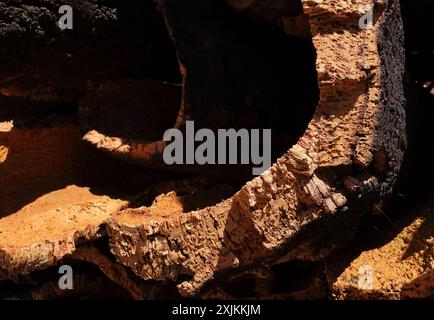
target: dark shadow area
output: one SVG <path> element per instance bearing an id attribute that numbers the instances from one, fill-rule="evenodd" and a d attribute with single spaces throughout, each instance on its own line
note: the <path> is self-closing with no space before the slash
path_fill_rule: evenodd
<path id="1" fill-rule="evenodd" d="M 272 163 L 290 148 L 303 134 L 315 111 L 319 98 L 318 82 L 315 65 L 316 55 L 311 38 L 293 37 L 287 35 L 279 26 L 259 23 L 247 16 L 239 13 L 223 2 L 214 0 L 196 1 L 187 1 L 165 0 L 160 2 L 168 23 L 169 30 L 173 35 L 179 59 L 186 69 L 183 98 L 186 118 L 194 120 L 196 129 L 209 128 L 215 132 L 220 128 L 272 129 Z M 207 168 L 204 173 L 210 172 L 214 169 Z"/>
<path id="2" fill-rule="evenodd" d="M 94 265 L 83 262 L 72 265 L 73 271 L 73 280 L 74 289 L 70 290 L 63 290 L 59 288 L 59 280 L 62 275 L 58 273 L 59 267 L 52 267 L 42 271 L 38 271 L 18 279 L 16 283 L 9 281 L 0 282 L 0 299 L 17 300 L 96 300 L 131 299 L 130 294 L 124 289 L 109 279 Z"/>
<path id="3" fill-rule="evenodd" d="M 434 2 L 430 0 L 421 0 L 417 1 L 407 0 L 401 0 L 402 15 L 404 24 L 407 58 L 407 66 L 412 78 L 415 80 L 433 80 L 434 74 L 434 21 L 431 14 L 434 12 Z"/>
<path id="4" fill-rule="evenodd" d="M 274 265 L 271 269 L 275 274 L 275 285 L 272 291 L 279 292 L 294 292 L 301 291 L 309 287 L 320 274 L 319 270 L 321 270 L 322 266 L 320 262 L 312 262 L 297 260 L 293 260 L 288 262 L 280 264 Z"/>
<path id="5" fill-rule="evenodd" d="M 37 122 L 43 122 L 45 119 L 54 116 L 72 116 L 77 114 L 78 110 L 78 103 L 74 102 L 64 102 L 60 103 L 52 102 L 33 102 L 26 99 L 25 98 L 11 97 L 6 96 L 0 93 L 0 122 L 14 120 L 14 126 L 16 127 L 21 125 L 25 126 L 28 125 L 32 126 L 44 125 Z"/>
<path id="6" fill-rule="evenodd" d="M 175 125 L 181 103 L 181 88 L 153 79 L 119 80 L 103 83 L 96 83 L 90 88 L 87 96 L 81 102 L 80 118 L 82 127 L 95 130 L 108 137 L 118 137 L 143 143 L 162 140 L 165 131 Z"/>
<path id="7" fill-rule="evenodd" d="M 119 41 L 124 44 L 137 50 L 137 55 L 126 59 L 140 62 L 143 66 L 131 67 L 132 74 L 121 74 L 113 80 L 105 79 L 87 85 L 88 94 L 81 104 L 81 115 L 82 125 L 87 129 L 93 129 L 109 137 L 118 137 L 128 139 L 134 139 L 144 143 L 162 139 L 165 130 L 171 128 L 175 125 L 181 104 L 182 80 L 174 45 L 166 28 L 163 16 L 157 9 L 157 4 L 153 1 L 122 1 L 119 5 L 119 20 L 120 28 Z"/>

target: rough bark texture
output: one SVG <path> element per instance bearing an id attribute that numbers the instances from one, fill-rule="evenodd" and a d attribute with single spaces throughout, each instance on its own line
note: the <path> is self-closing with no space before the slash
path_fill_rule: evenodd
<path id="1" fill-rule="evenodd" d="M 318 260 L 324 257 L 333 248 L 342 244 L 357 224 L 357 218 L 392 188 L 399 171 L 406 143 L 404 101 L 402 86 L 403 66 L 395 61 L 404 61 L 402 26 L 398 1 L 389 1 L 378 8 L 380 13 L 373 29 L 358 30 L 359 7 L 369 5 L 370 1 L 358 1 L 349 5 L 344 1 L 303 1 L 304 12 L 308 15 L 318 58 L 316 63 L 321 97 L 316 113 L 302 138 L 264 174 L 248 183 L 233 197 L 213 207 L 172 217 L 161 221 L 126 213 L 114 216 L 108 223 L 111 250 L 120 262 L 128 266 L 138 275 L 145 279 L 177 279 L 181 276 L 190 276 L 191 280 L 181 282 L 178 287 L 183 296 L 195 295 L 209 282 L 234 273 L 238 273 L 255 264 L 269 264 L 292 259 Z M 171 19 L 176 13 L 170 11 L 171 1 L 160 1 L 171 29 Z"/>
<path id="2" fill-rule="evenodd" d="M 193 8 L 195 1 L 157 0 L 176 48 L 184 78 L 182 98 L 177 124 L 191 117 L 203 126 L 230 125 L 234 120 L 237 125 L 255 127 L 255 117 L 242 118 L 257 110 L 264 126 L 272 124 L 280 135 L 288 134 L 283 155 L 262 175 L 246 183 L 236 193 L 226 185 L 211 186 L 199 180 L 159 185 L 137 198 L 81 190 L 84 198 L 70 199 L 67 190 L 62 197 L 72 200 L 60 207 L 55 203 L 42 212 L 22 209 L 17 212 L 7 206 L 0 222 L 0 279 L 13 279 L 57 264 L 67 258 L 84 261 L 97 265 L 106 276 L 125 289 L 135 298 L 153 298 L 161 283 L 174 283 L 182 296 L 232 298 L 222 284 L 247 277 L 255 278 L 257 298 L 317 298 L 326 296 L 325 282 L 320 268 L 313 272 L 312 282 L 302 288 L 276 296 L 266 283 L 273 275 L 272 268 L 296 261 L 315 264 L 346 243 L 355 233 L 362 215 L 369 214 L 376 203 L 391 192 L 399 173 L 406 146 L 404 100 L 402 83 L 404 67 L 403 32 L 398 0 L 377 1 L 373 28 L 359 30 L 358 23 L 362 8 L 371 5 L 371 0 L 302 0 L 300 4 L 289 0 L 247 1 L 228 0 L 220 2 L 203 0 L 198 8 Z M 18 191 L 26 184 L 18 179 L 22 176 L 37 177 L 45 162 L 60 161 L 53 153 L 76 154 L 77 126 L 69 129 L 45 128 L 19 129 L 9 122 L 0 125 L 0 186 L 15 183 Z M 82 105 L 87 140 L 111 153 L 122 153 L 125 158 L 148 158 L 142 144 L 149 132 L 112 132 L 121 129 L 119 124 L 133 120 L 137 108 L 133 106 L 130 113 L 116 118 L 117 107 L 93 122 L 91 114 L 102 115 L 100 104 L 93 110 L 91 102 L 105 86 L 114 86 L 116 90 L 132 83 L 150 83 L 146 80 L 108 82 L 89 92 Z M 243 54 L 255 49 L 255 38 L 244 29 L 233 29 L 234 33 L 245 37 L 245 47 L 236 47 L 238 38 L 225 39 L 231 28 L 222 33 L 213 24 L 201 30 L 194 19 L 184 19 L 201 8 L 212 9 L 211 3 L 224 13 L 229 12 L 235 28 L 239 28 L 238 20 L 265 32 L 259 35 L 273 48 L 284 47 L 273 62 L 273 51 L 260 51 L 270 59 L 271 70 L 280 73 L 275 79 L 265 66 L 256 65 L 261 55 L 242 56 L 238 51 L 233 61 L 213 46 L 226 40 Z M 32 101 L 51 100 L 30 94 L 34 89 L 21 89 L 28 80 L 50 72 L 46 65 L 34 68 L 30 74 L 18 75 L 13 65 L 2 73 L 11 77 L 0 83 L 1 92 L 9 98 L 25 96 Z M 71 79 L 79 83 L 72 88 L 82 88 L 70 100 L 82 98 L 86 89 L 85 80 L 99 80 L 114 77 L 135 77 L 129 57 L 114 69 L 92 77 L 95 70 L 104 70 L 104 63 L 85 70 L 84 75 L 74 75 L 65 82 L 70 89 Z M 28 7 L 0 0 L 0 18 L 7 20 L 0 27 L 0 38 L 26 29 L 26 21 L 8 21 L 28 13 Z M 77 13 L 85 19 L 114 23 L 108 12 L 115 8 L 87 0 Z M 312 61 L 294 71 L 302 80 L 299 84 L 296 78 L 280 83 L 305 52 L 314 57 L 312 43 L 316 51 L 315 71 Z M 54 24 L 53 7 L 44 0 L 38 9 L 29 12 L 48 19 L 48 25 Z M 92 247 L 78 247 L 103 236 L 108 239 L 111 255 Z M 294 98 L 299 106 L 307 106 L 306 112 L 285 109 L 293 97 L 286 90 L 302 91 L 305 86 L 311 89 Z M 25 152 L 37 156 L 31 172 L 14 173 L 7 168 L 26 167 L 30 161 Z M 46 32 L 35 34 L 29 31 L 35 45 L 50 38 Z M 40 293 L 41 298 L 59 295 L 49 283 Z M 59 130 L 65 130 L 65 137 L 70 137 L 66 150 L 56 138 Z M 83 66 L 80 57 L 89 57 L 88 51 L 78 50 L 73 66 Z M 283 62 L 291 47 L 288 38 L 301 46 Z M 295 114 L 290 134 L 284 130 L 290 114 Z M 274 110 L 264 110 L 259 107 L 269 102 L 267 96 L 272 98 Z M 335 297 L 341 297 L 341 281 L 334 284 Z M 148 53 L 141 67 L 144 71 L 154 55 Z M 207 64 L 211 75 L 220 75 L 207 80 L 207 75 L 200 72 Z M 68 163 L 66 174 L 74 171 L 71 159 L 62 159 Z M 52 55 L 65 63 L 63 54 L 56 49 Z M 233 83 L 243 71 L 247 82 Z M 52 92 L 46 95 L 56 101 L 66 101 Z M 19 227 L 23 233 L 18 242 L 13 234 Z M 420 273 L 414 280 L 426 282 L 427 275 Z M 277 120 L 260 116 L 268 113 L 279 115 Z M 107 39 L 116 47 L 115 35 L 110 33 Z M 103 122 L 110 128 L 91 131 Z M 140 141 L 130 145 L 124 134 Z M 203 56 L 194 56 L 198 47 L 207 53 Z M 21 137 L 30 134 L 33 140 L 23 143 Z M 136 178 L 151 181 L 152 177 L 138 174 Z M 168 70 L 160 81 L 172 78 Z M 53 172 L 62 180 L 66 172 Z M 130 48 L 136 57 L 144 52 Z M 319 87 L 319 102 L 315 109 L 316 94 Z M 46 30 L 38 24 L 30 30 Z M 195 30 L 195 38 L 190 37 L 189 30 Z M 17 64 L 33 64 L 25 59 Z M 239 105 L 234 117 L 229 113 Z M 150 74 L 153 81 L 161 75 Z M 49 146 L 41 142 L 51 138 Z M 318 75 L 312 84 L 311 74 Z M 302 76 L 305 69 L 310 76 Z M 134 200 L 141 204 L 137 209 Z"/>

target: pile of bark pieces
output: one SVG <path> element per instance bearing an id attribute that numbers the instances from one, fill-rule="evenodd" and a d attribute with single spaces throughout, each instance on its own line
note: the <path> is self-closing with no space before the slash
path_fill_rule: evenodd
<path id="1" fill-rule="evenodd" d="M 403 80 L 405 53 L 399 0 L 376 1 L 372 26 L 360 28 L 359 21 L 373 3 L 367 0 L 317 0 L 221 1 L 221 12 L 232 12 L 235 16 L 287 37 L 311 41 L 316 52 L 315 62 L 319 97 L 318 103 L 301 135 L 267 171 L 237 188 L 202 177 L 171 181 L 168 176 L 106 157 L 98 152 L 102 147 L 109 154 L 117 151 L 80 138 L 89 134 L 89 123 L 80 122 L 74 112 L 63 114 L 56 109 L 71 104 L 73 109 L 88 92 L 87 81 L 112 80 L 142 76 L 176 81 L 177 75 L 171 67 L 161 73 L 161 65 L 152 63 L 154 56 L 175 46 L 183 81 L 180 114 L 191 109 L 198 118 L 207 114 L 206 91 L 195 59 L 190 58 L 194 43 L 183 45 L 191 30 L 196 30 L 198 39 L 226 36 L 211 28 L 193 28 L 195 20 L 181 17 L 195 12 L 195 1 L 161 0 L 138 5 L 145 13 L 152 4 L 166 19 L 156 21 L 153 30 L 166 26 L 172 41 L 152 42 L 156 51 L 146 50 L 146 43 L 122 42 L 136 28 L 119 18 L 120 12 L 136 13 L 135 3 L 125 7 L 115 1 L 69 1 L 76 11 L 79 29 L 64 34 L 56 29 L 58 1 L 37 1 L 31 7 L 16 1 L 0 1 L 0 35 L 2 46 L 9 54 L 1 55 L 0 104 L 1 120 L 0 131 L 0 294 L 5 298 L 55 298 L 70 295 L 91 298 L 102 293 L 138 299 L 185 297 L 218 298 L 308 299 L 329 298 L 425 298 L 433 295 L 432 211 L 403 222 L 401 230 L 380 246 L 356 255 L 350 246 L 342 249 L 356 234 L 362 219 L 369 219 L 384 198 L 391 194 L 400 173 L 407 142 Z M 18 55 L 10 55 L 10 48 L 15 48 L 17 37 L 31 44 L 32 50 L 49 47 L 44 53 L 53 64 L 33 61 L 36 56 L 24 46 Z M 71 291 L 59 289 L 59 265 L 71 265 L 75 271 L 75 289 Z M 140 149 L 130 146 L 123 156 L 128 160 L 130 149 L 139 158 Z M 54 112 L 40 104 L 55 102 Z M 215 1 L 204 1 L 200 7 L 215 6 Z M 176 56 L 168 55 L 162 62 L 176 61 Z M 90 44 L 96 39 L 105 39 L 95 47 Z M 35 103 L 35 109 L 27 110 L 29 103 Z"/>

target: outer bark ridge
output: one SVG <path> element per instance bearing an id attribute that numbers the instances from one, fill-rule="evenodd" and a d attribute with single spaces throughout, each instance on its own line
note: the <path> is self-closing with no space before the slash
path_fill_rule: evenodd
<path id="1" fill-rule="evenodd" d="M 246 271 L 254 265 L 269 265 L 294 259 L 319 260 L 347 241 L 357 227 L 357 220 L 363 214 L 369 214 L 371 207 L 384 195 L 390 192 L 398 175 L 406 144 L 405 131 L 404 99 L 402 85 L 404 54 L 399 0 L 382 1 L 375 6 L 375 20 L 372 28 L 360 30 L 357 23 L 365 8 L 371 6 L 371 1 L 302 0 L 303 10 L 308 18 L 317 55 L 316 65 L 321 96 L 316 112 L 306 131 L 299 141 L 270 168 L 259 177 L 249 182 L 231 198 L 214 206 L 160 220 L 127 212 L 114 215 L 108 222 L 110 249 L 118 261 L 129 267 L 140 277 L 147 280 L 173 280 L 178 282 L 178 289 L 183 296 L 197 295 L 215 280 Z M 171 11 L 172 0 L 158 0 L 170 29 L 177 12 Z M 281 5 L 273 12 L 271 23 L 286 21 L 287 8 Z M 245 1 L 242 12 L 255 12 L 255 1 Z M 286 2 L 269 0 L 270 4 Z M 177 34 L 172 32 L 175 42 Z"/>

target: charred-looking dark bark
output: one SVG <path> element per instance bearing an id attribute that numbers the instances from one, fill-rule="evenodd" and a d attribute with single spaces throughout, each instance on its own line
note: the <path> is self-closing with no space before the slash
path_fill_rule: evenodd
<path id="1" fill-rule="evenodd" d="M 179 83 L 180 78 L 176 56 L 172 43 L 167 34 L 163 18 L 156 11 L 155 4 L 151 1 L 127 1 L 107 0 L 83 1 L 75 0 L 57 1 L 53 0 L 15 1 L 0 1 L 0 91 L 8 95 L 24 95 L 36 99 L 78 100 L 83 94 L 87 80 L 107 80 L 121 78 L 149 78 Z M 58 13 L 60 5 L 70 5 L 73 9 L 73 30 L 61 30 L 57 24 L 62 14 Z M 36 92 L 36 87 L 52 87 L 51 97 L 44 97 Z"/>

